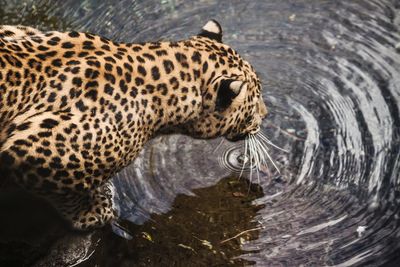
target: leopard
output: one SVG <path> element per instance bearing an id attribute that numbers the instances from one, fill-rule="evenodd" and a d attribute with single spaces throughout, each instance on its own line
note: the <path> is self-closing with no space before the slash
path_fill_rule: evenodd
<path id="1" fill-rule="evenodd" d="M 222 26 L 215 20 L 208 20 L 198 33 L 186 39 L 175 41 L 131 42 L 118 42 L 92 33 L 73 31 L 42 31 L 33 27 L 8 25 L 0 26 L 0 179 L 10 179 L 29 193 L 47 200 L 72 228 L 83 231 L 102 227 L 117 219 L 112 198 L 104 187 L 114 175 L 134 161 L 148 140 L 164 133 L 178 133 L 201 139 L 222 138 L 235 142 L 260 131 L 262 120 L 267 114 L 267 108 L 262 96 L 262 84 L 253 66 L 222 40 Z"/>

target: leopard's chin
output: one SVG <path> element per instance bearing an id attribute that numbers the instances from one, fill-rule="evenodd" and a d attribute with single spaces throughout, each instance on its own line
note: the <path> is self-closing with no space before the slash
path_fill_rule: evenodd
<path id="1" fill-rule="evenodd" d="M 246 139 L 247 135 L 248 134 L 239 134 L 235 135 L 231 136 L 232 135 L 225 136 L 225 137 L 228 141 L 235 142 L 241 141 Z"/>

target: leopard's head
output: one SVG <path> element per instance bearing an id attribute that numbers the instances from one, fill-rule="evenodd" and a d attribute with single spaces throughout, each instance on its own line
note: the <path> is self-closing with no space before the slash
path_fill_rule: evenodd
<path id="1" fill-rule="evenodd" d="M 213 20 L 205 24 L 199 34 L 191 38 L 207 57 L 207 73 L 203 73 L 204 85 L 201 89 L 202 95 L 202 110 L 198 119 L 186 125 L 186 128 L 190 135 L 201 138 L 211 138 L 220 136 L 224 136 L 229 140 L 234 141 L 243 139 L 249 134 L 254 134 L 259 131 L 262 120 L 268 113 L 261 94 L 261 83 L 253 67 L 234 50 L 222 42 L 222 30 L 220 24 Z"/>

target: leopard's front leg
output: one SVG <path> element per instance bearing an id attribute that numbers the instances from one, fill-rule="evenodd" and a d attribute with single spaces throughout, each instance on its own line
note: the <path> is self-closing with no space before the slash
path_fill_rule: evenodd
<path id="1" fill-rule="evenodd" d="M 109 184 L 105 184 L 92 191 L 83 193 L 73 193 L 69 192 L 68 194 L 51 194 L 46 197 L 68 222 L 74 229 L 83 230 L 102 227 L 111 221 L 116 218 L 116 213 L 113 207 L 112 197 L 113 199 L 112 191 Z"/>
<path id="2" fill-rule="evenodd" d="M 113 136 L 108 136 L 106 143 L 95 140 L 102 140 L 107 131 L 99 131 L 99 129 L 92 129 L 90 124 L 81 123 L 81 116 L 72 113 L 46 112 L 32 116 L 16 125 L 0 151 L 0 167 L 10 173 L 17 183 L 29 191 L 49 201 L 75 229 L 86 229 L 103 226 L 115 217 L 112 205 L 112 196 L 107 184 L 108 180 L 119 167 L 117 158 L 119 150 L 118 143 L 113 140 Z"/>

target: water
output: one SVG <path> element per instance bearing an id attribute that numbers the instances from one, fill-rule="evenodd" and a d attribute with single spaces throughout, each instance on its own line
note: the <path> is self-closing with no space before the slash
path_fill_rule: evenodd
<path id="1" fill-rule="evenodd" d="M 123 265 L 188 266 L 185 257 L 190 257 L 193 266 L 207 266 L 210 262 L 241 267 L 245 263 L 261 266 L 379 266 L 395 260 L 400 246 L 399 210 L 400 168 L 399 152 L 400 106 L 400 52 L 395 48 L 400 42 L 400 4 L 397 0 L 331 1 L 302 0 L 290 1 L 217 1 L 213 0 L 191 1 L 168 0 L 154 1 L 124 1 L 67 0 L 61 1 L 0 1 L 0 23 L 21 23 L 46 29 L 71 29 L 94 32 L 117 40 L 136 41 L 185 38 L 196 33 L 208 19 L 215 18 L 223 25 L 224 41 L 232 46 L 256 68 L 263 82 L 264 98 L 270 113 L 261 130 L 275 143 L 290 153 L 271 148 L 271 153 L 280 169 L 280 175 L 271 165 L 261 172 L 259 188 L 253 185 L 248 191 L 248 184 L 242 179 L 235 185 L 242 166 L 240 151 L 244 145 L 221 140 L 201 141 L 178 135 L 158 137 L 148 144 L 138 160 L 113 179 L 124 227 L 133 235 L 132 241 L 125 241 L 108 231 L 99 235 L 97 248 L 74 261 L 90 265 L 103 263 Z M 220 242 L 246 230 L 250 231 L 222 244 Z M 207 220 L 197 218 L 200 213 L 206 214 Z M 247 166 L 243 175 L 249 177 Z M 193 237 L 196 230 L 201 236 Z"/>

